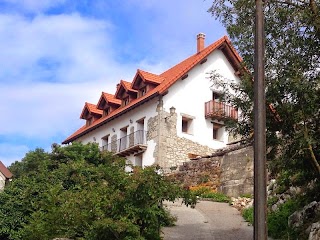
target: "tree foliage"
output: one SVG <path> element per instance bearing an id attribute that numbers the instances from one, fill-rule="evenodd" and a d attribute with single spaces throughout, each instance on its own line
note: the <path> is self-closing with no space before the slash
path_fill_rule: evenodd
<path id="1" fill-rule="evenodd" d="M 320 0 L 268 0 L 264 2 L 265 26 L 265 65 L 267 125 L 267 157 L 270 176 L 276 178 L 280 189 L 286 190 L 291 186 L 300 186 L 304 189 L 305 193 L 297 198 L 294 208 L 296 209 L 314 200 L 319 200 L 320 185 L 319 181 L 320 171 L 320 41 Z M 244 139 L 252 141 L 254 120 L 253 115 L 254 38 L 255 2 L 248 0 L 213 0 L 212 6 L 209 10 L 212 15 L 221 21 L 227 29 L 232 41 L 243 58 L 243 63 L 241 71 L 241 79 L 239 83 L 234 82 L 229 84 L 215 73 L 211 73 L 210 78 L 225 89 L 223 99 L 242 111 L 242 115 L 238 122 L 230 121 L 226 123 L 233 133 L 242 135 Z M 276 236 L 288 234 L 285 227 L 283 232 L 279 233 L 275 226 L 281 224 L 287 225 L 287 212 L 283 216 L 281 212 L 273 213 L 269 216 L 270 234 Z M 308 185 L 312 180 L 314 187 L 310 188 Z M 280 214 L 282 223 L 278 222 Z M 295 209 L 290 209 L 291 213 Z"/>
<path id="2" fill-rule="evenodd" d="M 264 3 L 265 23 L 265 43 L 266 47 L 265 56 L 267 112 L 267 133 L 268 155 L 269 165 L 273 173 L 284 171 L 301 183 L 319 176 L 320 172 L 319 160 L 320 156 L 320 38 L 320 0 L 303 1 L 299 0 L 269 0 Z M 212 6 L 209 11 L 224 24 L 233 42 L 244 59 L 241 83 L 230 85 L 236 91 L 235 95 L 228 93 L 224 96 L 225 100 L 242 110 L 243 115 L 239 122 L 229 124 L 230 128 L 235 132 L 247 137 L 253 132 L 253 82 L 252 78 L 253 74 L 255 5 L 254 1 L 244 0 L 214 0 Z M 216 76 L 211 75 L 212 80 L 218 81 Z"/>
<path id="3" fill-rule="evenodd" d="M 160 239 L 159 232 L 159 227 L 171 218 L 161 204 L 163 200 L 173 201 L 178 197 L 185 196 L 186 202 L 188 193 L 182 190 L 163 176 L 156 173 L 155 167 L 139 168 L 134 168 L 133 173 L 125 172 L 125 161 L 108 153 L 101 153 L 95 144 L 82 145 L 78 143 L 64 147 L 54 144 L 51 154 L 39 149 L 28 153 L 22 161 L 14 163 L 10 168 L 15 177 L 0 195 L 0 239 L 9 239 L 42 240 L 63 237 L 74 239 Z"/>

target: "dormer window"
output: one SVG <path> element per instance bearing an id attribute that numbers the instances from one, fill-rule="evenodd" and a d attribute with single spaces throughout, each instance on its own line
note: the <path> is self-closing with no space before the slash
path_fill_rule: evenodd
<path id="1" fill-rule="evenodd" d="M 141 88 L 140 87 L 139 93 L 139 97 L 141 97 L 145 95 L 147 91 L 146 88 L 146 86 L 145 86 Z"/>
<path id="2" fill-rule="evenodd" d="M 103 112 L 103 116 L 107 116 L 110 112 L 110 107 L 106 108 Z"/>
<path id="3" fill-rule="evenodd" d="M 129 96 L 128 96 L 124 98 L 123 98 L 122 102 L 122 106 L 125 106 L 129 104 Z"/>
<path id="4" fill-rule="evenodd" d="M 87 127 L 91 125 L 93 121 L 93 117 L 90 118 L 86 120 L 86 125 Z"/>

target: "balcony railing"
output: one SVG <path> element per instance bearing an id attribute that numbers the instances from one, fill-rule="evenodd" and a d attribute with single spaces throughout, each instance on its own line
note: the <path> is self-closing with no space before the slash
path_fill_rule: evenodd
<path id="1" fill-rule="evenodd" d="M 210 118 L 219 120 L 232 119 L 237 120 L 238 118 L 238 110 L 233 107 L 222 102 L 214 101 L 216 100 L 212 100 L 205 103 L 205 118 Z"/>
<path id="2" fill-rule="evenodd" d="M 109 151 L 115 153 L 116 155 L 123 156 L 127 156 L 134 153 L 141 152 L 145 151 L 147 147 L 146 142 L 146 131 L 142 130 L 138 130 L 138 131 L 132 133 L 128 135 L 122 137 L 113 142 L 112 142 L 101 147 L 100 148 L 101 151 Z"/>

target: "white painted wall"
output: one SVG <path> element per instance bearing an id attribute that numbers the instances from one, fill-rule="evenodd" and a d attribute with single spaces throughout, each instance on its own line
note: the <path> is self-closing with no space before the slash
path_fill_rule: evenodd
<path id="1" fill-rule="evenodd" d="M 120 139 L 120 129 L 124 127 L 128 126 L 128 134 L 130 133 L 130 129 L 133 125 L 135 131 L 139 130 L 137 121 L 144 118 L 144 130 L 147 131 L 147 124 L 150 117 L 154 117 L 157 113 L 156 111 L 156 107 L 158 103 L 158 98 L 154 98 L 140 106 L 130 111 L 94 130 L 79 138 L 78 141 L 80 141 L 84 144 L 91 142 L 95 142 L 99 144 L 100 147 L 103 146 L 103 137 L 109 134 L 110 135 L 109 140 L 110 144 L 112 135 L 117 134 L 117 138 Z M 142 156 L 143 160 L 142 162 L 143 166 L 147 166 L 153 164 L 155 160 L 153 154 L 155 147 L 155 143 L 152 141 L 148 141 L 148 146 L 146 150 Z M 131 155 L 126 159 L 132 163 L 135 163 L 135 156 Z M 116 130 L 113 133 L 113 127 Z M 96 141 L 93 141 L 95 137 Z M 132 124 L 130 121 L 131 118 Z"/>
<path id="2" fill-rule="evenodd" d="M 205 102 L 212 100 L 212 82 L 210 82 L 208 73 L 214 70 L 222 75 L 224 78 L 239 81 L 234 72 L 234 70 L 224 55 L 220 50 L 216 50 L 209 56 L 204 64 L 199 64 L 190 71 L 187 78 L 183 80 L 178 80 L 174 85 L 170 87 L 169 92 L 163 98 L 164 110 L 169 112 L 170 107 L 175 107 L 177 115 L 177 136 L 184 137 L 200 144 L 208 146 L 215 149 L 225 147 L 228 140 L 228 134 L 223 127 L 219 131 L 220 138 L 217 140 L 213 139 L 212 132 L 213 127 L 210 119 L 205 119 L 205 115 L 204 106 Z M 154 98 L 148 102 L 126 113 L 106 124 L 77 139 L 83 143 L 96 142 L 101 146 L 103 145 L 103 137 L 110 134 L 109 143 L 112 135 L 117 134 L 117 138 L 120 139 L 120 129 L 128 125 L 128 135 L 131 126 L 134 126 L 134 131 L 138 131 L 138 124 L 136 121 L 144 117 L 144 130 L 147 131 L 147 123 L 149 118 L 157 115 L 156 108 L 158 102 L 158 98 Z M 156 144 L 153 140 L 147 142 L 148 147 L 142 156 L 142 166 L 152 165 L 155 161 L 153 156 Z M 182 114 L 190 115 L 194 118 L 192 121 L 192 133 L 188 134 L 182 132 Z M 132 154 L 127 159 L 133 163 L 137 160 Z M 132 123 L 129 122 L 131 118 Z M 115 132 L 112 131 L 114 127 Z"/>
<path id="3" fill-rule="evenodd" d="M 0 171 L 0 191 L 2 191 L 4 189 L 5 185 L 6 178 Z"/>
<path id="4" fill-rule="evenodd" d="M 211 119 L 205 119 L 205 113 L 204 106 L 205 102 L 212 100 L 212 92 L 211 88 L 212 84 L 208 78 L 210 72 L 214 70 L 225 78 L 230 80 L 239 81 L 232 66 L 220 50 L 215 50 L 207 59 L 207 60 L 203 65 L 199 64 L 190 71 L 188 73 L 188 77 L 183 80 L 178 80 L 174 85 L 170 87 L 168 94 L 163 97 L 165 111 L 169 111 L 170 107 L 175 107 L 178 118 L 177 119 L 177 133 L 179 137 L 183 137 L 215 149 L 224 147 L 228 141 L 228 134 L 223 127 L 218 131 L 221 136 L 219 140 L 214 140 L 212 134 L 212 126 Z M 195 118 L 192 121 L 193 126 L 192 127 L 193 131 L 190 135 L 182 132 L 182 114 L 186 114 Z"/>

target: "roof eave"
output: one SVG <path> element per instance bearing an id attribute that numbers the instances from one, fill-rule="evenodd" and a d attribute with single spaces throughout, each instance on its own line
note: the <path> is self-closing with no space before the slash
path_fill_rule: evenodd
<path id="1" fill-rule="evenodd" d="M 92 131 L 101 126 L 122 115 L 131 110 L 146 102 L 159 95 L 159 92 L 156 92 L 142 100 L 137 102 L 131 106 L 130 106 L 126 109 L 120 112 L 109 118 L 108 118 L 101 122 L 85 130 L 77 135 L 63 141 L 62 144 L 67 144 L 75 140 L 91 131 Z"/>

